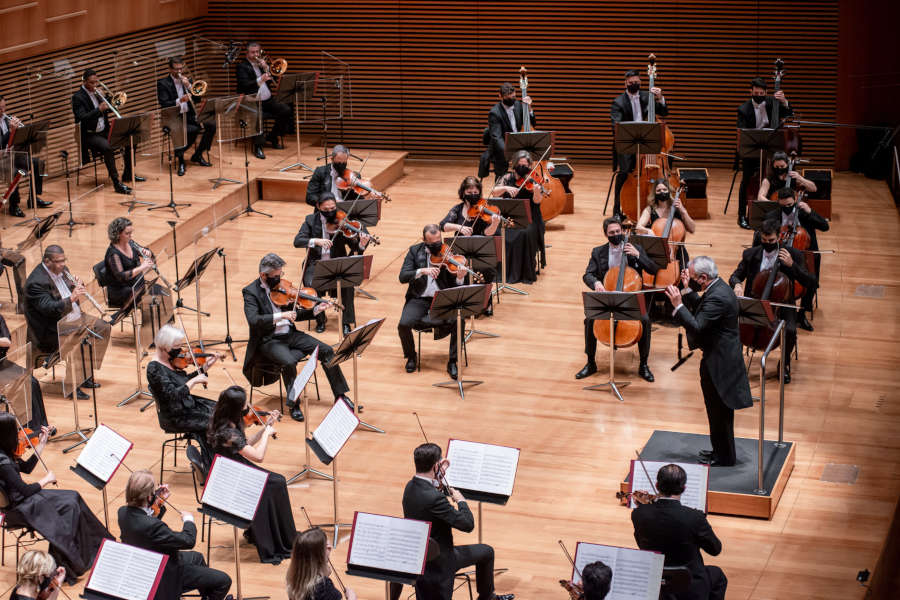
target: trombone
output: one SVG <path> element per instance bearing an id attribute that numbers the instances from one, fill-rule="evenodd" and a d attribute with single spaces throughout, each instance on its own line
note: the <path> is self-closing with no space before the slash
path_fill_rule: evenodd
<path id="1" fill-rule="evenodd" d="M 271 65 L 268 64 L 267 59 L 268 58 L 263 51 L 258 59 L 260 64 L 265 70 L 265 72 L 274 78 L 275 86 L 276 90 L 280 86 L 281 78 L 286 72 L 288 68 L 288 63 L 286 59 L 282 58 L 274 59 Z"/>
<path id="2" fill-rule="evenodd" d="M 208 83 L 203 80 L 198 80 L 192 81 L 189 76 L 189 73 L 182 71 L 180 78 L 187 94 L 189 103 L 193 107 L 195 114 L 199 116 L 199 112 L 193 101 L 193 96 L 201 96 L 205 95 L 208 89 Z"/>
<path id="3" fill-rule="evenodd" d="M 123 91 L 112 92 L 107 85 L 100 80 L 98 80 L 98 84 L 110 95 L 110 100 L 107 100 L 99 91 L 95 89 L 95 93 L 102 101 L 106 102 L 109 108 L 117 118 L 121 118 L 121 115 L 117 109 L 125 105 L 127 101 L 127 93 Z"/>

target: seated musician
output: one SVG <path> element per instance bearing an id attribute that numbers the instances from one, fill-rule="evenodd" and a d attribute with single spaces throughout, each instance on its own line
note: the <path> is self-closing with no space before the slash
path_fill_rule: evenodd
<path id="1" fill-rule="evenodd" d="M 612 569 L 601 561 L 595 561 L 586 565 L 582 570 L 582 585 L 584 593 L 584 600 L 603 600 L 608 594 L 610 590 L 612 579 Z"/>
<path id="2" fill-rule="evenodd" d="M 274 118 L 274 123 L 268 135 L 261 131 L 254 139 L 254 156 L 259 159 L 265 159 L 263 145 L 266 140 L 276 149 L 284 149 L 279 138 L 291 129 L 294 112 L 293 108 L 275 99 L 274 94 L 276 90 L 273 77 L 265 60 L 262 56 L 262 48 L 259 42 L 249 41 L 246 48 L 246 59 L 236 63 L 237 94 L 253 95 L 260 101 L 264 117 Z"/>
<path id="3" fill-rule="evenodd" d="M 26 259 L 22 253 L 13 248 L 6 248 L 2 247 L 2 240 L 0 240 L 0 276 L 6 267 L 12 268 L 14 285 L 16 289 L 16 299 L 15 310 L 16 314 L 24 314 L 24 300 L 25 296 L 24 285 L 27 278 L 26 263 Z"/>
<path id="4" fill-rule="evenodd" d="M 35 353 L 56 353 L 59 349 L 59 336 L 57 324 L 64 316 L 68 322 L 82 318 L 83 308 L 82 304 L 88 297 L 83 281 L 72 282 L 66 264 L 67 259 L 62 248 L 57 245 L 50 245 L 44 251 L 42 263 L 35 267 L 26 281 L 26 302 L 25 313 L 28 329 L 28 335 Z M 94 368 L 98 369 L 102 363 L 110 338 L 111 325 L 100 317 L 91 317 L 88 321 L 89 329 L 101 337 L 97 339 L 91 334 Z M 87 364 L 84 369 L 85 378 L 76 391 L 78 399 L 89 399 L 80 387 L 96 388 L 101 387 L 90 374 L 90 369 Z M 80 360 L 80 353 L 76 352 L 76 360 Z M 58 357 L 65 361 L 70 357 Z"/>
<path id="5" fill-rule="evenodd" d="M 329 561 L 333 548 L 323 530 L 318 527 L 314 527 L 298 534 L 294 539 L 290 563 L 286 577 L 287 585 L 286 591 L 288 600 L 340 600 L 344 598 L 329 577 L 332 571 Z M 346 587 L 346 600 L 357 600 L 357 594 L 351 589 Z"/>
<path id="6" fill-rule="evenodd" d="M 727 586 L 727 579 L 719 566 L 705 566 L 700 549 L 713 556 L 720 555 L 722 543 L 716 536 L 703 512 L 681 505 L 680 498 L 685 489 L 687 477 L 685 472 L 678 464 L 668 464 L 657 472 L 656 487 L 659 496 L 655 502 L 638 504 L 631 514 L 635 539 L 640 549 L 663 553 L 665 557 L 664 563 L 666 567 L 686 566 L 692 575 L 690 589 L 674 597 L 677 600 L 724 600 Z"/>
<path id="7" fill-rule="evenodd" d="M 816 192 L 816 184 L 810 180 L 803 178 L 798 172 L 793 170 L 789 171 L 788 156 L 783 152 L 777 152 L 772 156 L 771 169 L 771 173 L 761 182 L 758 197 L 758 201 L 767 201 L 780 189 L 788 185 L 788 178 L 791 178 L 796 185 L 807 192 Z"/>
<path id="8" fill-rule="evenodd" d="M 286 389 L 290 389 L 296 376 L 296 363 L 319 348 L 318 358 L 328 379 L 335 401 L 343 399 L 352 408 L 353 404 L 347 395 L 349 388 L 339 365 L 331 367 L 325 366 L 335 354 L 331 346 L 297 329 L 292 321 L 307 320 L 328 306 L 324 303 L 317 303 L 313 310 L 295 310 L 291 304 L 276 307 L 270 296 L 273 289 L 277 290 L 284 270 L 285 261 L 276 254 L 270 253 L 262 258 L 259 265 L 259 277 L 242 290 L 245 316 L 249 326 L 249 339 L 242 372 L 254 386 L 275 381 L 264 372 L 268 368 L 274 367 L 279 370 Z M 288 405 L 292 419 L 302 421 L 304 417 L 298 402 Z"/>
<path id="9" fill-rule="evenodd" d="M 516 99 L 516 89 L 511 83 L 505 82 L 500 86 L 499 95 L 499 100 L 490 110 L 488 116 L 488 126 L 485 143 L 488 147 L 482 157 L 479 169 L 479 179 L 486 177 L 489 172 L 489 165 L 493 165 L 495 177 L 499 178 L 507 173 L 508 163 L 505 154 L 505 139 L 507 133 L 516 133 L 521 131 L 525 122 L 525 114 L 527 110 L 532 129 L 537 126 L 534 113 L 531 108 L 532 100 L 529 96 L 523 97 L 520 101 Z"/>
<path id="10" fill-rule="evenodd" d="M 603 220 L 604 231 L 609 243 L 594 248 L 582 280 L 591 291 L 608 291 L 603 282 L 609 269 L 620 267 L 624 255 L 627 266 L 642 274 L 644 270 L 654 275 L 659 268 L 640 246 L 635 246 L 627 242 L 621 223 L 615 216 Z M 586 365 L 575 375 L 575 379 L 582 379 L 597 372 L 595 357 L 597 342 L 593 328 L 594 320 L 584 319 Z M 650 320 L 646 315 L 641 319 L 642 327 L 642 335 L 638 342 L 640 362 L 638 373 L 640 377 L 649 382 L 654 382 L 654 377 L 648 366 L 651 339 Z"/>
<path id="11" fill-rule="evenodd" d="M 131 188 L 124 184 L 132 183 L 132 178 L 138 182 L 145 181 L 143 177 L 132 174 L 132 155 L 130 145 L 124 145 L 123 150 L 124 166 L 122 180 L 120 181 L 115 159 L 115 150 L 108 141 L 109 113 L 109 99 L 98 92 L 99 78 L 93 69 L 87 68 L 82 75 L 83 85 L 72 96 L 72 107 L 76 123 L 79 127 L 81 142 L 81 164 L 87 164 L 91 161 L 90 151 L 102 155 L 110 178 L 112 180 L 115 192 L 126 195 L 131 193 Z"/>
<path id="12" fill-rule="evenodd" d="M 313 281 L 315 266 L 319 260 L 359 255 L 364 252 L 371 238 L 363 225 L 363 232 L 353 237 L 348 237 L 339 232 L 337 228 L 340 222 L 337 216 L 337 207 L 335 198 L 329 190 L 318 196 L 317 210 L 307 216 L 295 237 L 293 243 L 295 248 L 308 248 L 303 271 L 303 286 L 310 287 Z M 342 316 L 342 324 L 344 335 L 348 333 L 355 322 L 355 289 L 351 286 L 342 286 L 339 302 L 343 305 Z M 327 318 L 323 310 L 316 315 L 316 331 L 320 333 L 324 332 Z M 319 291 L 320 296 L 325 293 L 335 297 L 336 289 Z"/>
<path id="13" fill-rule="evenodd" d="M 13 134 L 13 127 L 18 127 L 23 124 L 15 117 L 6 113 L 6 100 L 0 94 L 0 150 L 8 148 Z M 43 179 L 40 175 L 42 171 L 43 161 L 34 155 L 31 161 L 34 174 L 34 194 L 37 198 L 37 208 L 44 208 L 52 205 L 52 201 L 45 201 L 40 198 L 43 188 Z M 10 182 L 14 176 L 16 170 L 29 171 L 27 148 L 14 145 L 11 149 L 17 152 L 13 160 Z M 25 216 L 20 207 L 20 197 L 18 184 L 8 198 L 8 212 L 11 216 L 20 217 Z M 31 187 L 29 184 L 28 208 L 32 208 L 34 203 Z M 5 193 L 6 187 L 0 192 Z"/>
<path id="14" fill-rule="evenodd" d="M 139 246 L 132 241 L 134 230 L 133 222 L 125 217 L 117 217 L 108 225 L 108 236 L 110 243 L 105 254 L 104 261 L 108 280 L 107 293 L 109 306 L 119 308 L 130 304 L 133 300 L 134 292 L 140 290 L 136 287 L 139 282 L 143 281 L 144 274 L 154 268 L 154 262 L 152 254 L 146 255 Z"/>
<path id="15" fill-rule="evenodd" d="M 465 274 L 457 278 L 445 268 L 432 266 L 429 257 L 439 256 L 443 243 L 438 225 L 430 224 L 423 227 L 423 241 L 410 247 L 404 260 L 399 276 L 399 281 L 408 285 L 404 304 L 398 326 L 398 332 L 406 363 L 406 372 L 411 373 L 416 370 L 417 360 L 412 330 L 433 327 L 435 332 L 435 340 L 450 335 L 449 354 L 447 368 L 448 374 L 454 379 L 458 377 L 456 320 L 436 321 L 430 317 L 429 312 L 434 295 L 438 290 L 463 285 L 465 281 Z"/>
<path id="16" fill-rule="evenodd" d="M 650 97 L 654 95 L 655 109 L 655 115 L 662 117 L 667 116 L 669 110 L 661 89 L 656 87 L 646 91 L 641 90 L 641 78 L 638 70 L 630 70 L 625 73 L 625 92 L 616 97 L 611 104 L 610 116 L 614 130 L 617 123 L 635 121 L 647 121 Z M 614 204 L 614 215 L 621 216 L 620 192 L 630 173 L 636 168 L 636 154 L 617 154 L 614 147 L 613 154 L 614 160 L 613 167 L 616 172 Z"/>
<path id="17" fill-rule="evenodd" d="M 0 386 L 11 383 L 20 377 L 24 372 L 23 366 L 13 362 L 6 357 L 12 344 L 12 337 L 4 318 L 0 314 Z M 31 418 L 24 426 L 38 432 L 42 427 L 47 426 L 51 437 L 56 434 L 57 428 L 49 426 L 41 388 L 37 379 L 32 375 L 29 383 L 31 391 Z"/>
<path id="18" fill-rule="evenodd" d="M 765 278 L 778 260 L 779 270 L 789 281 L 787 298 L 778 301 L 782 303 L 794 304 L 794 282 L 796 281 L 806 288 L 817 288 L 816 278 L 805 269 L 803 253 L 798 250 L 781 246 L 779 240 L 780 222 L 768 220 L 763 222 L 759 230 L 761 244 L 744 250 L 740 262 L 730 277 L 729 282 L 738 296 L 749 295 L 757 285 L 762 286 L 765 282 L 755 283 L 758 276 L 762 273 Z M 796 329 L 797 311 L 790 308 L 778 308 L 776 312 L 777 318 L 785 320 L 785 348 L 781 351 L 784 362 L 784 383 L 788 384 L 791 380 L 790 369 L 791 357 L 796 341 Z"/>
<path id="19" fill-rule="evenodd" d="M 331 164 L 317 166 L 308 180 L 305 200 L 308 205 L 316 207 L 319 197 L 326 193 L 330 193 L 334 199 L 353 201 L 360 196 L 353 189 L 341 190 L 337 179 L 347 172 L 350 152 L 346 146 L 338 144 L 333 147 L 331 154 Z"/>
<path id="20" fill-rule="evenodd" d="M 177 106 L 180 112 L 186 116 L 186 145 L 173 151 L 178 161 L 177 175 L 184 176 L 186 168 L 184 156 L 185 151 L 193 146 L 202 128 L 202 137 L 191 158 L 191 162 L 204 167 L 212 167 L 211 163 L 204 159 L 204 152 L 208 153 L 214 140 L 216 129 L 216 123 L 214 118 L 207 119 L 202 124 L 198 122 L 195 106 L 202 101 L 202 97 L 190 94 L 191 82 L 183 75 L 184 65 L 184 59 L 179 56 L 168 58 L 169 75 L 157 81 L 157 97 L 160 107 L 165 108 Z"/>
<path id="21" fill-rule="evenodd" d="M 636 230 L 640 233 L 653 235 L 652 225 L 658 219 L 662 219 L 664 223 L 674 209 L 674 218 L 682 222 L 687 233 L 693 234 L 696 228 L 695 223 L 681 200 L 673 198 L 670 187 L 667 181 L 659 181 L 648 196 L 646 205 L 636 225 Z M 687 268 L 689 257 L 684 244 L 677 247 L 676 254 L 681 269 Z"/>
<path id="22" fill-rule="evenodd" d="M 779 112 L 779 119 L 793 115 L 793 109 L 782 90 L 777 91 L 774 96 L 767 96 L 766 80 L 761 77 L 757 77 L 752 80 L 750 89 L 751 97 L 737 108 L 737 129 L 752 129 L 777 128 L 780 124 L 772 124 L 773 107 L 776 101 L 780 103 Z M 747 212 L 747 186 L 753 178 L 758 178 L 760 162 L 758 158 L 749 157 L 742 159 L 742 179 L 739 190 L 738 225 L 745 229 L 750 229 Z"/>
<path id="23" fill-rule="evenodd" d="M 58 567 L 52 556 L 43 550 L 28 550 L 21 556 L 16 569 L 16 584 L 11 593 L 10 600 L 58 600 L 60 593 L 60 586 L 64 583 L 66 576 L 65 567 Z M 51 582 L 55 587 L 50 588 Z"/>
<path id="24" fill-rule="evenodd" d="M 541 268 L 546 267 L 546 255 L 544 241 L 545 225 L 541 211 L 541 203 L 544 193 L 542 185 L 533 185 L 533 189 L 529 190 L 527 185 L 518 185 L 519 181 L 527 178 L 534 168 L 534 162 L 530 153 L 524 149 L 517 152 L 513 158 L 511 171 L 499 179 L 493 193 L 501 196 L 528 199 L 532 221 L 523 229 L 508 229 L 506 235 L 506 270 L 508 283 L 515 283 L 519 282 L 530 283 L 536 280 L 536 256 L 540 254 Z M 541 182 L 542 172 L 539 168 L 533 178 Z"/>
<path id="25" fill-rule="evenodd" d="M 168 499 L 171 495 L 167 484 L 158 486 L 149 470 L 137 470 L 130 475 L 125 492 L 126 504 L 118 509 L 118 521 L 122 543 L 167 555 L 168 559 L 153 600 L 164 600 L 176 598 L 191 590 L 197 590 L 203 600 L 223 600 L 232 596 L 227 593 L 231 586 L 231 578 L 225 573 L 207 566 L 202 553 L 190 550 L 195 546 L 197 533 L 193 515 L 189 512 L 181 512 L 182 531 L 173 530 L 162 520 L 168 509 L 164 503 L 159 503 L 157 515 L 153 507 L 159 497 Z"/>

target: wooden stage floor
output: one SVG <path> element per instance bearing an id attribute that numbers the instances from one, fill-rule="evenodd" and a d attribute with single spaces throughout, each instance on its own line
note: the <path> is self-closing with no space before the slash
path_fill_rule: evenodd
<path id="1" fill-rule="evenodd" d="M 396 278 L 407 247 L 418 240 L 423 224 L 438 221 L 456 200 L 457 184 L 476 164 L 406 160 L 403 174 L 388 190 L 394 200 L 383 208 L 371 279 L 365 286 L 378 300 L 357 299 L 358 321 L 386 316 L 387 322 L 359 364 L 359 387 L 366 420 L 387 430 L 386 436 L 358 431 L 342 452 L 340 463 L 340 517 L 347 522 L 355 510 L 401 515 L 401 490 L 414 471 L 410 452 L 423 440 L 411 412 L 418 411 L 430 438 L 444 446 L 453 437 L 521 447 L 522 453 L 514 494 L 506 507 L 484 506 L 484 540 L 495 547 L 497 565 L 510 570 L 497 578 L 497 590 L 530 599 L 564 594 L 556 582 L 571 573 L 556 540 L 572 548 L 577 540 L 634 547 L 630 514 L 614 497 L 629 460 L 655 429 L 707 433 L 696 356 L 674 373 L 677 329 L 661 326 L 654 330 L 650 365 L 657 378 L 652 385 L 638 379 L 636 349 L 619 352 L 618 376 L 631 381 L 622 404 L 606 393 L 582 391 L 583 384 L 599 383 L 607 363 L 602 345 L 597 358 L 602 374 L 581 382 L 572 377 L 584 365 L 580 281 L 591 247 L 604 242 L 599 218 L 610 175 L 608 165 L 575 164 L 575 214 L 558 217 L 548 227 L 548 266 L 525 296 L 504 295 L 492 319 L 477 321 L 477 327 L 502 336 L 470 342 L 468 377 L 485 381 L 465 396 L 430 385 L 446 379 L 446 341 L 423 340 L 422 372 L 406 375 L 396 329 L 405 290 Z M 729 598 L 861 598 L 865 592 L 854 579 L 858 570 L 874 568 L 900 492 L 900 411 L 897 402 L 900 274 L 900 222 L 885 184 L 842 172 L 835 177 L 833 230 L 820 236 L 822 247 L 839 251 L 823 257 L 823 274 L 814 334 L 801 331 L 793 383 L 787 387 L 785 437 L 797 443 L 795 469 L 772 520 L 711 515 L 710 520 L 725 549 L 706 562 L 722 566 L 729 580 Z M 213 191 L 207 181 L 217 170 L 189 166 L 187 177 L 175 178 L 176 201 L 195 203 L 181 212 L 180 269 L 201 251 L 219 244 L 227 250 L 231 332 L 238 341 L 247 337 L 239 289 L 256 277 L 259 257 L 273 250 L 288 260 L 287 278 L 295 279 L 304 251 L 292 248 L 292 239 L 309 208 L 301 201 L 259 201 L 253 206 L 276 217 L 253 215 L 226 220 L 247 197 L 243 185 L 228 185 Z M 115 405 L 135 389 L 135 363 L 129 328 L 117 330 L 98 380 L 99 418 L 135 442 L 128 467 L 157 469 L 162 435 L 152 410 L 140 413 L 138 400 L 119 409 Z M 126 212 L 109 188 L 76 203 L 76 217 L 98 222 L 69 234 L 60 224 L 49 240 L 66 248 L 73 271 L 87 277 L 107 246 L 106 224 Z M 727 278 L 751 235 L 735 226 L 735 211 L 721 215 L 732 172 L 713 169 L 709 186 L 711 219 L 698 221 L 694 240 L 712 242 L 709 251 Z M 258 565 L 255 549 L 241 542 L 243 594 L 283 598 L 286 565 Z M 287 418 L 280 423 L 264 467 L 291 476 L 304 460 L 303 426 Z M 331 483 L 309 479 L 291 486 L 295 522 L 303 528 L 302 505 L 315 521 L 331 521 Z M 226 334 L 221 263 L 216 260 L 200 285 L 201 306 L 214 314 L 201 325 L 204 337 L 221 339 Z M 174 277 L 168 211 L 134 210 L 137 242 L 167 249 L 164 275 Z M 101 495 L 68 470 L 75 459 L 52 442 L 45 456 L 64 488 L 77 489 L 101 517 Z M 139 198 L 158 203 L 168 202 L 168 176 L 155 159 L 144 159 L 137 170 L 149 180 L 139 187 Z M 233 574 L 230 530 L 214 528 L 212 565 Z M 189 473 L 167 474 L 176 506 L 196 510 Z M 296 152 L 268 150 L 266 162 L 251 158 L 251 180 L 296 160 Z M 859 466 L 859 479 L 852 485 L 819 480 L 827 463 Z M 72 429 L 72 404 L 48 393 L 47 407 L 60 432 Z M 757 436 L 758 407 L 737 413 L 736 435 Z M 127 473 L 123 468 L 108 487 L 111 517 L 123 502 Z M 384 587 L 376 581 L 343 577 L 364 598 L 381 598 Z M 243 180 L 243 155 L 231 148 L 225 176 Z M 64 208 L 64 183 L 54 179 L 43 196 Z M 13 246 L 25 233 L 2 218 L 4 246 Z M 0 572 L 0 590 L 14 581 L 11 549 Z M 213 372 L 207 395 L 212 398 L 229 383 L 219 370 Z M 311 425 L 321 421 L 331 403 L 311 401 Z M 777 435 L 777 410 L 768 410 L 768 439 Z M 333 556 L 342 571 L 348 545 L 342 539 Z M 336 343 L 338 335 L 333 317 L 322 339 Z M 311 165 L 321 150 L 305 148 L 304 161 Z M 457 544 L 475 542 L 475 534 L 456 533 Z M 27 254 L 29 271 L 38 262 L 37 248 Z M 81 402 L 82 423 L 88 418 L 91 403 Z M 240 364 L 227 360 L 230 371 L 240 378 Z M 188 329 L 196 328 L 195 317 L 185 314 Z M 186 304 L 196 305 L 193 291 L 186 293 Z M 201 232 L 195 246 L 187 230 Z M 89 190 L 87 174 L 77 193 Z M 263 402 L 276 407 L 277 396 Z"/>

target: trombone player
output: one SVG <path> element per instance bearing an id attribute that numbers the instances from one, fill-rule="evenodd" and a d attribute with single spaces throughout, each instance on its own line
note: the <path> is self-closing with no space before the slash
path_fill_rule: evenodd
<path id="1" fill-rule="evenodd" d="M 184 72 L 184 61 L 182 57 L 178 56 L 168 58 L 169 75 L 157 81 L 157 94 L 159 105 L 164 108 L 177 106 L 182 114 L 186 114 L 186 146 L 175 149 L 174 153 L 178 161 L 177 175 L 182 177 L 185 173 L 186 167 L 184 156 L 185 151 L 192 146 L 201 130 L 203 131 L 200 141 L 189 161 L 204 167 L 211 167 L 211 163 L 204 158 L 204 153 L 208 153 L 212 145 L 216 130 L 216 122 L 212 119 L 207 119 L 201 125 L 198 121 L 196 103 L 200 101 L 202 95 L 195 92 L 201 91 L 205 92 L 205 82 L 191 82 Z"/>
<path id="2" fill-rule="evenodd" d="M 265 141 L 269 141 L 274 149 L 284 149 L 278 138 L 291 130 L 291 121 L 293 117 L 293 108 L 276 100 L 274 96 L 275 88 L 274 80 L 269 66 L 262 55 L 262 48 L 259 42 L 251 41 L 247 43 L 246 60 L 236 63 L 237 94 L 254 95 L 260 101 L 264 117 L 274 118 L 274 123 L 267 137 L 262 131 L 254 139 L 253 155 L 259 159 L 265 159 L 262 147 Z"/>

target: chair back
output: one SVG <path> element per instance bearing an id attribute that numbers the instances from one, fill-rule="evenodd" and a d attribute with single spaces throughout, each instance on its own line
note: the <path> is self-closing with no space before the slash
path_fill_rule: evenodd
<path id="1" fill-rule="evenodd" d="M 102 288 L 106 288 L 110 284 L 109 275 L 108 271 L 106 267 L 105 260 L 95 264 L 92 268 L 95 278 L 98 283 Z"/>
<path id="2" fill-rule="evenodd" d="M 686 566 L 672 566 L 670 567 L 664 567 L 660 592 L 660 598 L 674 597 L 689 590 L 692 579 L 691 573 Z"/>

